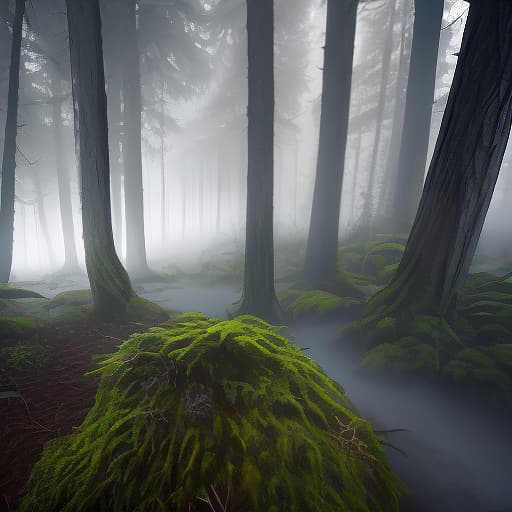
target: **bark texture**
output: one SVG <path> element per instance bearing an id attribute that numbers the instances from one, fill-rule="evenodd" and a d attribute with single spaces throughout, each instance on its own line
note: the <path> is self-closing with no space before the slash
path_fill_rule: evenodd
<path id="1" fill-rule="evenodd" d="M 315 184 L 304 272 L 305 278 L 309 285 L 316 288 L 328 288 L 335 282 L 341 196 L 349 116 L 354 44 L 358 0 L 328 0 L 327 17 L 319 145 Z"/>
<path id="2" fill-rule="evenodd" d="M 269 321 L 276 321 L 279 317 L 279 309 L 274 286 L 273 201 L 274 178 L 273 173 L 274 107 L 274 62 L 273 33 L 274 27 L 273 0 L 247 0 L 248 64 L 249 97 L 248 102 L 248 159 L 245 261 L 244 286 L 240 312 L 259 316 Z"/>
<path id="3" fill-rule="evenodd" d="M 393 282 L 372 300 L 371 306 L 398 309 L 405 313 L 447 315 L 455 303 L 456 295 L 468 272 L 496 183 L 509 136 L 512 122 L 512 3 L 508 0 L 473 0 L 471 6 L 454 79 L 444 117 L 415 222 L 401 263 Z"/>
<path id="4" fill-rule="evenodd" d="M 11 48 L 7 110 L 5 127 L 4 146 L 2 164 L 2 177 L 0 197 L 0 283 L 5 283 L 9 281 L 12 266 L 14 227 L 15 199 L 15 186 L 17 123 L 18 111 L 20 65 L 20 55 L 22 36 L 23 20 L 25 12 L 25 0 L 17 0 L 15 10 Z"/>
<path id="5" fill-rule="evenodd" d="M 81 182 L 82 216 L 86 265 L 96 313 L 104 318 L 112 318 L 124 313 L 129 301 L 134 295 L 127 273 L 119 261 L 114 245 L 111 220 L 110 186 L 107 118 L 107 106 L 105 90 L 100 14 L 98 0 L 67 0 L 67 13 L 68 17 L 75 125 L 75 136 L 78 141 Z"/>
<path id="6" fill-rule="evenodd" d="M 398 166 L 397 187 L 393 198 L 394 206 L 392 215 L 397 230 L 408 231 L 412 225 L 422 191 L 429 145 L 432 109 L 434 99 L 437 61 L 441 26 L 444 6 L 444 0 L 415 0 L 415 15 L 404 120 Z"/>

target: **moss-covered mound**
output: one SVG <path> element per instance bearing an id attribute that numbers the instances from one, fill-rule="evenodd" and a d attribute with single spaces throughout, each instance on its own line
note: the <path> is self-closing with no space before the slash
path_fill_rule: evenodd
<path id="1" fill-rule="evenodd" d="M 37 322 L 32 319 L 24 317 L 0 317 L 0 340 L 9 339 L 20 339 L 30 337 L 34 334 L 37 328 Z"/>
<path id="2" fill-rule="evenodd" d="M 356 416 L 341 387 L 324 375 L 320 367 L 280 334 L 277 329 L 253 317 L 239 317 L 230 321 L 218 321 L 195 313 L 179 317 L 174 323 L 135 335 L 122 344 L 118 352 L 104 360 L 97 372 L 102 375 L 96 403 L 77 432 L 49 444 L 34 469 L 21 511 L 184 511 L 223 510 L 251 512 L 376 511 L 397 510 L 400 484 L 389 468 L 381 445 L 367 422 Z"/>
<path id="3" fill-rule="evenodd" d="M 362 307 L 362 300 L 351 297 L 342 297 L 320 290 L 303 290 L 291 289 L 279 292 L 278 297 L 286 316 L 292 320 L 307 319 L 325 319 L 326 317 L 342 315 L 345 313 L 352 313 Z"/>
<path id="4" fill-rule="evenodd" d="M 75 306 L 81 306 L 92 305 L 92 294 L 89 288 L 84 290 L 74 290 L 58 293 L 48 304 L 49 309 L 66 306 L 70 307 Z"/>
<path id="5" fill-rule="evenodd" d="M 14 299 L 37 298 L 44 299 L 45 297 L 38 293 L 30 290 L 15 288 L 9 285 L 2 284 L 0 287 L 0 299 L 6 299 L 10 300 Z"/>

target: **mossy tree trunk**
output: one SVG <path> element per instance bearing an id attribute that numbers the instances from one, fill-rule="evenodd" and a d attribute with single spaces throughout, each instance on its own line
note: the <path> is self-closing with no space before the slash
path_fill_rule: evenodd
<path id="1" fill-rule="evenodd" d="M 305 281 L 312 287 L 329 289 L 336 278 L 337 250 L 342 187 L 349 115 L 354 43 L 358 0 L 328 0 L 327 17 L 320 130 L 317 167 L 304 272 Z"/>
<path id="2" fill-rule="evenodd" d="M 136 21 L 136 0 L 123 0 L 118 15 L 124 41 L 122 53 L 122 78 L 123 120 L 124 134 L 122 148 L 122 157 L 125 171 L 124 180 L 126 235 L 126 264 L 128 272 L 135 277 L 142 277 L 152 274 L 147 263 L 145 241 L 143 187 L 141 140 L 141 114 L 142 110 L 141 85 L 137 26 Z"/>
<path id="3" fill-rule="evenodd" d="M 439 135 L 415 222 L 396 276 L 388 287 L 370 301 L 369 312 L 380 314 L 394 314 L 402 320 L 416 314 L 447 316 L 453 306 L 459 289 L 467 274 L 481 231 L 497 179 L 509 136 L 512 120 L 512 5 L 509 0 L 472 0 L 455 75 Z"/>
<path id="4" fill-rule="evenodd" d="M 82 216 L 86 265 L 96 313 L 105 319 L 113 318 L 124 313 L 129 301 L 134 295 L 127 273 L 119 261 L 114 245 L 111 220 L 110 188 L 107 116 L 100 15 L 98 0 L 67 0 L 67 11 L 69 31 L 73 99 L 75 120 L 75 136 L 77 143 L 81 182 Z"/>
<path id="5" fill-rule="evenodd" d="M 259 316 L 269 321 L 275 321 L 281 316 L 274 286 L 273 201 L 274 178 L 273 174 L 274 112 L 274 56 L 273 37 L 274 25 L 273 0 L 247 0 L 248 64 L 248 166 L 244 288 L 239 312 Z"/>
<path id="6" fill-rule="evenodd" d="M 12 266 L 15 204 L 15 173 L 16 167 L 18 102 L 19 96 L 20 64 L 23 21 L 25 13 L 25 0 L 16 0 L 12 37 L 10 62 L 7 110 L 2 165 L 2 176 L 0 198 L 0 283 L 8 283 Z"/>
<path id="7" fill-rule="evenodd" d="M 415 0 L 415 14 L 404 120 L 398 164 L 398 173 L 395 192 L 392 198 L 393 209 L 391 214 L 395 231 L 407 232 L 412 225 L 422 191 L 429 145 L 432 112 L 435 90 L 436 73 L 440 34 L 445 0 Z"/>

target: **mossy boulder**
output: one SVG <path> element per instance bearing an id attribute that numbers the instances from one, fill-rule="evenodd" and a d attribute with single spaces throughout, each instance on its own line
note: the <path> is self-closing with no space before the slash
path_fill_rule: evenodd
<path id="1" fill-rule="evenodd" d="M 491 347 L 484 346 L 473 348 L 467 348 L 460 351 L 443 369 L 444 376 L 465 393 L 475 395 L 484 399 L 488 404 L 504 406 L 510 409 L 512 405 L 512 345 L 498 345 Z"/>
<path id="2" fill-rule="evenodd" d="M 368 422 L 358 417 L 340 386 L 328 378 L 316 363 L 280 334 L 279 330 L 253 317 L 241 317 L 228 321 L 220 321 L 197 314 L 187 314 L 168 325 L 134 335 L 122 344 L 118 352 L 104 359 L 99 370 L 101 380 L 95 405 L 77 431 L 49 444 L 33 470 L 27 495 L 20 508 L 20 512 L 35 511 L 123 511 L 144 512 L 170 510 L 177 512 L 224 510 L 260 512 L 390 511 L 397 510 L 401 485 L 389 468 L 381 445 Z"/>
<path id="3" fill-rule="evenodd" d="M 387 343 L 381 344 L 367 352 L 363 358 L 361 364 L 361 369 L 366 373 L 374 375 L 383 375 L 389 378 L 400 378 L 404 377 L 423 378 L 435 378 L 439 371 L 439 359 L 437 351 L 431 346 L 427 344 L 418 342 L 414 337 L 408 337 L 402 339 L 395 343 Z"/>
<path id="4" fill-rule="evenodd" d="M 362 306 L 362 300 L 350 297 L 342 297 L 320 290 L 303 290 L 291 289 L 279 292 L 278 298 L 286 316 L 293 320 L 306 319 L 323 319 L 327 317 L 342 315 L 348 313 L 352 313 Z"/>
<path id="5" fill-rule="evenodd" d="M 0 299 L 5 299 L 9 300 L 16 299 L 37 298 L 44 299 L 45 297 L 38 293 L 31 290 L 22 289 L 13 287 L 9 285 L 0 285 Z"/>
<path id="6" fill-rule="evenodd" d="M 84 290 L 73 290 L 60 293 L 55 296 L 48 304 L 49 309 L 60 307 L 83 306 L 92 305 L 92 294 L 90 289 L 86 289 Z"/>
<path id="7" fill-rule="evenodd" d="M 30 318 L 24 317 L 0 317 L 0 340 L 7 339 L 19 339 L 32 336 L 36 331 L 38 326 L 36 321 Z"/>

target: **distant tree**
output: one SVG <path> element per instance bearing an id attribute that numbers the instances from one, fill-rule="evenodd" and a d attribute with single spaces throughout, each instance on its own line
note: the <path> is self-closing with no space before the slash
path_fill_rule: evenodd
<path id="1" fill-rule="evenodd" d="M 69 33 L 75 125 L 81 181 L 83 231 L 86 265 L 96 312 L 102 317 L 111 318 L 123 313 L 134 294 L 127 274 L 119 260 L 114 247 L 111 220 L 107 112 L 104 75 L 100 12 L 98 0 L 67 0 L 67 10 Z"/>
<path id="2" fill-rule="evenodd" d="M 500 169 L 510 132 L 512 120 L 512 4 L 509 0 L 472 0 L 455 74 L 441 128 L 413 228 L 397 273 L 390 285 L 374 297 L 369 304 L 369 310 L 383 315 L 392 314 L 403 324 L 416 314 L 446 316 L 454 305 L 458 291 L 467 275 L 480 235 Z"/>
<path id="3" fill-rule="evenodd" d="M 415 15 L 404 119 L 398 165 L 398 172 L 395 192 L 392 198 L 394 208 L 391 214 L 395 230 L 408 231 L 414 219 L 423 186 L 430 136 L 432 109 L 434 98 L 439 42 L 444 5 L 444 0 L 415 0 Z"/>
<path id="4" fill-rule="evenodd" d="M 340 208 L 345 156 L 348 128 L 354 46 L 358 0 L 328 0 L 327 9 L 327 20 L 323 76 L 320 135 L 315 184 L 304 272 L 304 276 L 309 285 L 316 288 L 331 288 L 336 279 L 336 269 Z"/>
<path id="5" fill-rule="evenodd" d="M 17 146 L 16 140 L 18 127 L 17 125 L 18 113 L 20 62 L 20 55 L 25 7 L 25 0 L 16 0 L 11 47 L 11 54 L 9 70 L 9 82 L 7 112 L 5 128 L 3 157 L 2 162 L 2 176 L 0 198 L 0 283 L 8 283 L 11 272 L 13 252 L 14 218 L 16 158 Z"/>
<path id="6" fill-rule="evenodd" d="M 247 0 L 248 68 L 248 166 L 244 287 L 241 302 L 240 313 L 257 315 L 269 321 L 279 320 L 280 312 L 274 286 L 273 200 L 274 182 L 273 164 L 274 146 L 274 10 L 273 0 Z"/>

